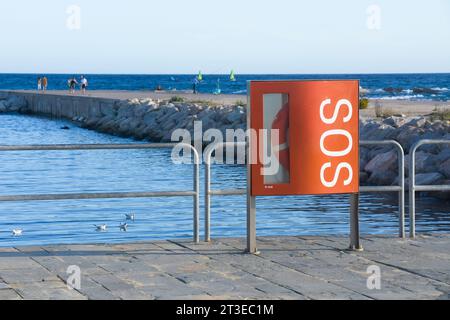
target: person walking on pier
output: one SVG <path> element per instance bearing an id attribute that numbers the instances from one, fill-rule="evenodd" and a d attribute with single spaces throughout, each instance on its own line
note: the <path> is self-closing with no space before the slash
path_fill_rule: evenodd
<path id="1" fill-rule="evenodd" d="M 46 76 L 45 75 L 42 79 L 42 90 L 45 92 L 47 89 L 48 84 L 48 80 Z"/>
<path id="2" fill-rule="evenodd" d="M 82 75 L 80 80 L 81 86 L 81 90 L 84 95 L 86 92 L 86 88 L 87 90 L 88 83 L 87 79 L 83 76 Z"/>
<path id="3" fill-rule="evenodd" d="M 74 94 L 75 93 L 75 89 L 77 84 L 77 82 L 75 78 L 75 76 L 73 77 L 72 78 L 68 80 L 69 90 L 71 94 Z"/>
<path id="4" fill-rule="evenodd" d="M 38 77 L 37 80 L 37 89 L 39 92 L 42 88 L 42 81 L 41 77 Z"/>

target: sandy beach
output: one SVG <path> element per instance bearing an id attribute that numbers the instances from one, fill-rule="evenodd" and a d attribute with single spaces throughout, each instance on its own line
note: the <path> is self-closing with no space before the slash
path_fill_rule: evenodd
<path id="1" fill-rule="evenodd" d="M 382 111 L 394 114 L 402 114 L 406 116 L 411 116 L 428 115 L 437 110 L 446 110 L 450 109 L 450 101 L 422 101 L 400 100 L 396 100 L 374 99 L 369 101 L 369 107 L 364 110 L 360 110 L 360 116 L 362 117 L 371 118 L 376 116 L 376 110 L 377 106 L 381 107 Z"/>

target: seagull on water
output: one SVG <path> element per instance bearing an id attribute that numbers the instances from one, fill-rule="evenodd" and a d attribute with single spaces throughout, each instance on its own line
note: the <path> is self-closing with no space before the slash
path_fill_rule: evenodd
<path id="1" fill-rule="evenodd" d="M 129 213 L 131 214 L 127 214 L 125 215 L 127 220 L 131 220 L 134 221 L 135 219 L 135 214 L 133 213 Z"/>
<path id="2" fill-rule="evenodd" d="M 107 229 L 107 225 L 105 224 L 101 224 L 103 225 L 93 225 L 95 226 L 97 231 L 106 231 Z"/>
<path id="3" fill-rule="evenodd" d="M 122 223 L 124 224 L 120 224 L 120 226 L 119 226 L 121 231 L 122 231 L 126 232 L 128 227 L 128 224 L 126 223 Z"/>
<path id="4" fill-rule="evenodd" d="M 23 234 L 23 230 L 21 229 L 16 229 L 12 230 L 12 235 L 15 236 L 21 236 Z"/>

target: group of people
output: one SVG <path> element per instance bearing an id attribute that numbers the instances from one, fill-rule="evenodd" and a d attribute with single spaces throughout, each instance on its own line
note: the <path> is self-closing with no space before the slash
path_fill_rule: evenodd
<path id="1" fill-rule="evenodd" d="M 80 89 L 82 93 L 85 93 L 87 89 L 88 83 L 87 79 L 83 76 L 80 77 L 80 82 L 78 82 L 75 76 L 68 80 L 68 82 L 69 90 L 71 94 L 74 94 L 76 89 L 76 87 L 79 83 L 80 86 Z"/>
<path id="2" fill-rule="evenodd" d="M 44 77 L 38 77 L 37 81 L 38 91 L 46 91 L 48 86 L 48 80 L 46 76 L 42 76 Z"/>
<path id="3" fill-rule="evenodd" d="M 77 80 L 75 76 L 72 77 L 72 78 L 68 80 L 68 84 L 69 90 L 71 94 L 75 93 L 76 87 L 79 83 L 80 89 L 82 93 L 85 93 L 87 89 L 88 83 L 87 79 L 83 76 L 81 76 L 79 82 Z M 48 86 L 48 78 L 45 76 L 41 77 L 38 77 L 37 82 L 37 87 L 38 91 L 46 91 Z"/>

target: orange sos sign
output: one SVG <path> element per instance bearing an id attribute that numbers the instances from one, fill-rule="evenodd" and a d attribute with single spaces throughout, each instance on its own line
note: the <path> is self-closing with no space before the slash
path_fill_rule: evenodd
<path id="1" fill-rule="evenodd" d="M 253 134 L 251 138 L 252 155 L 251 164 L 251 192 L 252 196 L 267 195 L 310 195 L 352 193 L 359 193 L 359 82 L 355 80 L 341 81 L 251 81 L 250 86 L 250 124 Z"/>

